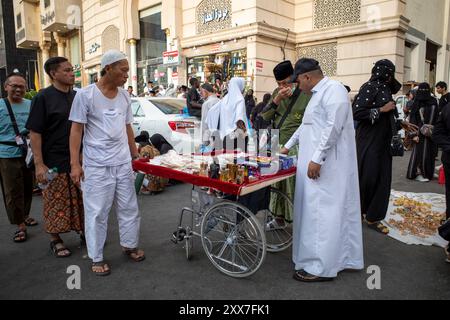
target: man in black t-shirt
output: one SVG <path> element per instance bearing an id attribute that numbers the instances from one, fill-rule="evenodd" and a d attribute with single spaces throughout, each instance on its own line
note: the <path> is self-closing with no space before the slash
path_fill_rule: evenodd
<path id="1" fill-rule="evenodd" d="M 437 93 L 441 95 L 441 97 L 439 100 L 439 112 L 442 112 L 443 107 L 450 103 L 450 94 L 448 91 L 447 83 L 441 81 L 436 84 L 436 89 Z"/>
<path id="2" fill-rule="evenodd" d="M 186 96 L 189 115 L 194 116 L 201 118 L 201 114 L 202 104 L 203 102 L 200 95 L 198 91 L 200 84 L 197 78 L 192 78 L 191 77 L 190 82 L 191 87 Z"/>
<path id="3" fill-rule="evenodd" d="M 32 101 L 30 114 L 26 126 L 31 132 L 31 142 L 34 158 L 37 182 L 43 186 L 43 196 L 45 231 L 51 235 L 51 248 L 56 257 L 67 257 L 72 254 L 64 245 L 59 235 L 61 233 L 66 233 L 72 230 L 83 234 L 84 224 L 83 205 L 79 188 L 70 179 L 70 160 L 69 139 L 71 124 L 68 120 L 72 103 L 76 93 L 72 89 L 75 79 L 72 65 L 65 57 L 54 57 L 46 61 L 44 68 L 52 81 L 52 85 L 40 91 Z M 57 169 L 57 175 L 50 180 L 49 169 Z"/>

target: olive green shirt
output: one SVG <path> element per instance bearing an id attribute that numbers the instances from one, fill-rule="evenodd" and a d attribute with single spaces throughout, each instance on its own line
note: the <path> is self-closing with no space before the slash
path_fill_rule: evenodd
<path id="1" fill-rule="evenodd" d="M 281 146 L 285 145 L 301 124 L 305 110 L 310 100 L 311 96 L 301 92 L 301 93 L 288 116 L 280 129 L 279 136 L 279 142 Z M 272 108 L 261 114 L 262 118 L 267 121 L 274 120 L 274 127 L 277 128 L 279 123 L 283 117 L 291 102 L 292 97 L 281 101 L 276 110 Z M 278 93 L 278 87 L 273 93 L 269 103 L 270 105 Z"/>

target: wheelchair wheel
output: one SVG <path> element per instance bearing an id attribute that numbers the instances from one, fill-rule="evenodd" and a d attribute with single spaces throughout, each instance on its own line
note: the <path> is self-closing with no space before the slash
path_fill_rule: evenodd
<path id="1" fill-rule="evenodd" d="M 264 210 L 258 214 L 259 218 L 264 217 L 263 225 L 266 239 L 267 251 L 272 252 L 279 252 L 285 250 L 291 246 L 292 242 L 293 224 L 285 222 L 285 226 L 274 226 L 272 222 L 274 221 L 275 217 L 279 216 L 282 214 L 277 214 L 276 210 L 281 208 L 271 208 L 274 206 L 270 205 L 268 209 Z M 294 207 L 292 202 L 290 198 L 283 192 L 272 187 L 270 191 L 271 199 L 278 199 L 278 203 L 283 203 L 286 207 L 283 209 L 291 210 L 293 211 Z M 263 216 L 260 214 L 264 212 Z"/>
<path id="2" fill-rule="evenodd" d="M 205 214 L 202 220 L 201 229 L 202 246 L 208 257 L 214 266 L 222 272 L 229 276 L 240 278 L 246 277 L 251 275 L 258 270 L 264 260 L 266 253 L 266 239 L 261 225 L 253 214 L 245 207 L 237 203 L 229 201 L 223 201 L 212 206 Z"/>

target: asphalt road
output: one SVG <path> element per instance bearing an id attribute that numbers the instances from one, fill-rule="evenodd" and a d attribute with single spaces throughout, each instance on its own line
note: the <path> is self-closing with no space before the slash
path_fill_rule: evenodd
<path id="1" fill-rule="evenodd" d="M 86 249 L 78 249 L 79 240 L 75 233 L 63 235 L 64 242 L 74 252 L 70 258 L 56 259 L 49 250 L 49 237 L 43 232 L 42 223 L 38 227 L 29 228 L 29 240 L 20 244 L 13 243 L 12 238 L 14 227 L 9 225 L 3 205 L 0 206 L 0 299 L 149 299 L 156 300 L 201 299 L 238 300 L 243 299 L 258 300 L 335 299 L 450 299 L 450 264 L 444 262 L 443 248 L 419 246 L 409 246 L 365 228 L 363 229 L 366 268 L 372 265 L 380 266 L 381 273 L 381 290 L 369 290 L 366 283 L 369 275 L 366 271 L 342 272 L 335 281 L 327 283 L 303 284 L 292 279 L 293 269 L 290 250 L 276 254 L 268 254 L 264 263 L 257 273 L 246 279 L 235 279 L 224 275 L 214 268 L 203 251 L 199 239 L 194 242 L 194 258 L 190 261 L 186 261 L 182 244 L 176 245 L 169 240 L 177 225 L 180 208 L 190 205 L 190 186 L 181 184 L 167 188 L 165 192 L 156 196 L 139 196 L 139 202 L 142 213 L 141 244 L 147 255 L 145 262 L 135 263 L 127 259 L 121 252 L 118 240 L 117 222 L 115 214 L 111 214 L 105 256 L 112 268 L 112 274 L 107 277 L 98 277 L 91 273 L 89 261 L 86 257 Z M 435 182 L 425 184 L 405 180 L 408 157 L 394 160 L 393 188 L 400 191 L 444 193 L 444 188 Z M 69 290 L 66 284 L 68 277 L 67 268 L 72 265 L 81 267 L 81 290 Z M 42 202 L 40 197 L 33 197 L 32 215 L 41 223 Z"/>

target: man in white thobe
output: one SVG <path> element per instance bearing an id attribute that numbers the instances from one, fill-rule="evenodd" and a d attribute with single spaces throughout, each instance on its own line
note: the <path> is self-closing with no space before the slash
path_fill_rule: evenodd
<path id="1" fill-rule="evenodd" d="M 204 99 L 205 102 L 202 105 L 201 125 L 201 129 L 202 141 L 203 145 L 208 146 L 210 143 L 211 133 L 208 127 L 207 120 L 207 116 L 210 109 L 217 104 L 220 100 L 216 95 L 213 88 L 211 84 L 206 83 L 201 86 L 201 95 Z"/>
<path id="2" fill-rule="evenodd" d="M 355 136 L 351 106 L 345 86 L 324 76 L 317 61 L 313 59 L 302 58 L 296 64 L 293 80 L 298 82 L 302 91 L 311 93 L 312 97 L 306 109 L 302 124 L 285 146 L 282 152 L 286 153 L 298 143 L 299 149 L 295 198 L 293 248 L 293 260 L 295 267 L 294 279 L 307 282 L 332 280 L 343 269 L 360 269 L 364 268 L 360 205 Z"/>
<path id="3" fill-rule="evenodd" d="M 123 252 L 136 262 L 144 260 L 145 256 L 143 251 L 138 249 L 140 220 L 131 161 L 139 156 L 134 139 L 132 127 L 133 117 L 130 98 L 127 92 L 121 88 L 128 79 L 129 66 L 125 55 L 117 50 L 110 50 L 103 55 L 101 62 L 102 69 L 101 78 L 97 84 L 93 84 L 80 90 L 73 103 L 69 119 L 72 123 L 70 139 L 71 167 L 71 176 L 75 184 L 81 184 L 82 189 L 85 214 L 85 227 L 86 241 L 89 257 L 93 260 L 92 271 L 97 275 L 106 275 L 110 273 L 110 268 L 103 258 L 103 249 L 106 239 L 108 218 L 112 205 L 115 204 L 120 236 L 120 243 L 123 248 Z M 83 167 L 81 167 L 79 154 L 82 135 L 83 137 Z"/>

